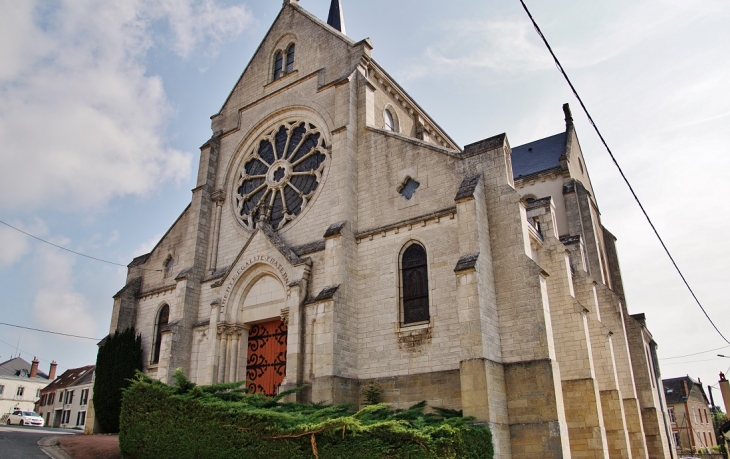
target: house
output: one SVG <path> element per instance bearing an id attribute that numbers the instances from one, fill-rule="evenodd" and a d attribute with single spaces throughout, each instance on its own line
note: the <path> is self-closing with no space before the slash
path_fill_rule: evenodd
<path id="1" fill-rule="evenodd" d="M 700 381 L 695 381 L 688 376 L 662 380 L 664 388 L 672 432 L 677 449 L 681 452 L 693 452 L 717 446 L 717 441 L 711 413 L 710 404 Z"/>
<path id="2" fill-rule="evenodd" d="M 42 389 L 39 400 L 36 405 L 36 412 L 44 418 L 46 426 L 64 428 L 85 429 L 88 411 L 93 395 L 93 387 L 95 364 L 67 370 L 62 375 Z"/>
<path id="3" fill-rule="evenodd" d="M 41 389 L 47 385 L 50 380 L 55 377 L 56 365 L 55 360 L 50 366 L 49 375 L 38 370 L 39 362 L 35 356 L 31 364 L 19 357 L 0 363 L 0 416 L 11 413 L 16 409 L 32 411 L 36 402 L 40 397 Z"/>
<path id="4" fill-rule="evenodd" d="M 491 427 L 497 458 L 672 458 L 672 451 L 653 338 L 643 315 L 629 314 L 620 271 L 615 238 L 604 226 L 569 106 L 564 105 L 565 131 L 515 148 L 503 133 L 460 147 L 375 60 L 371 41 L 348 38 L 339 1 L 333 0 L 328 23 L 312 15 L 293 0 L 288 0 L 212 123 L 212 137 L 201 146 L 198 180 L 190 203 L 150 253 L 135 258 L 128 266 L 126 284 L 114 297 L 110 333 L 132 327 L 142 336 L 145 374 L 169 383 L 175 368 L 181 368 L 198 385 L 245 380 L 250 391 L 271 394 L 300 385 L 308 388 L 295 395 L 301 401 L 363 404 L 361 389 L 371 381 L 383 387 L 383 400 L 399 408 L 425 400 L 431 405 L 460 410 Z"/>

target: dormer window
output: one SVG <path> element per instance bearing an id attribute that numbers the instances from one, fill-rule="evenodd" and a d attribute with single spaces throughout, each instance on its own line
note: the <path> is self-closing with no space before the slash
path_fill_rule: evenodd
<path id="1" fill-rule="evenodd" d="M 275 55 L 274 62 L 274 66 L 273 77 L 274 81 L 282 76 L 283 64 L 283 56 L 281 51 L 277 51 Z"/>
<path id="2" fill-rule="evenodd" d="M 291 44 L 288 48 L 286 54 L 286 66 L 285 73 L 291 73 L 294 69 L 295 48 L 295 44 Z"/>

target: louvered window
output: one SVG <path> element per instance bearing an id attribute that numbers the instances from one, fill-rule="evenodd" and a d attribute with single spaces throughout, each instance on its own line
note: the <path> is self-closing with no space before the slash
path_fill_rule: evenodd
<path id="1" fill-rule="evenodd" d="M 281 52 L 282 51 L 277 51 L 275 55 L 274 62 L 273 79 L 275 80 L 281 77 L 282 76 L 283 64 L 283 56 Z"/>
<path id="2" fill-rule="evenodd" d="M 291 44 L 287 50 L 286 57 L 286 67 L 285 72 L 288 73 L 292 72 L 294 69 L 295 48 L 295 44 Z"/>

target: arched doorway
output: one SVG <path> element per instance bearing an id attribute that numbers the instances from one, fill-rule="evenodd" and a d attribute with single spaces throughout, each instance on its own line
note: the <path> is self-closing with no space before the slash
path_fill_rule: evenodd
<path id="1" fill-rule="evenodd" d="M 246 294 L 242 307 L 242 314 L 244 323 L 250 324 L 246 368 L 246 386 L 250 393 L 261 393 L 271 396 L 276 394 L 286 374 L 287 336 L 287 324 L 279 317 L 281 309 L 285 306 L 286 294 L 283 286 L 279 280 L 269 275 L 264 275 L 256 281 Z"/>

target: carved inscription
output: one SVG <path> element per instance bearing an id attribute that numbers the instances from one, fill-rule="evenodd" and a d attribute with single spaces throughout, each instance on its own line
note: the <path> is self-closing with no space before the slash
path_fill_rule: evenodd
<path id="1" fill-rule="evenodd" d="M 259 255 L 253 257 L 237 269 L 232 275 L 224 292 L 222 299 L 222 305 L 225 305 L 239 277 L 250 267 L 254 264 L 262 262 L 269 264 L 279 272 L 284 282 L 284 285 L 289 285 L 289 280 L 288 275 L 285 269 L 277 260 L 270 256 L 266 255 Z"/>

